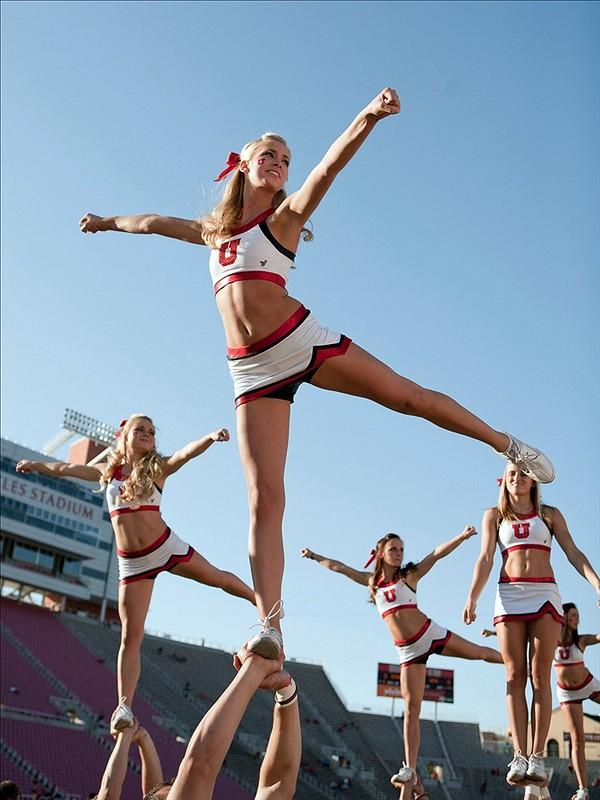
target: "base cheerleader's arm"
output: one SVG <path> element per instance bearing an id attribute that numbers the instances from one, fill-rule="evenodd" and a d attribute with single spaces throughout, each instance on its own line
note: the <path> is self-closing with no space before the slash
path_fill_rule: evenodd
<path id="1" fill-rule="evenodd" d="M 115 746 L 109 758 L 101 781 L 101 785 L 95 800 L 120 800 L 122 788 L 125 781 L 128 769 L 128 758 L 131 745 L 138 730 L 137 720 L 134 724 L 124 729 L 117 734 Z"/>
<path id="2" fill-rule="evenodd" d="M 297 226 L 300 231 L 313 211 L 316 209 L 338 174 L 348 163 L 356 153 L 373 129 L 378 121 L 386 117 L 399 113 L 400 109 L 400 101 L 395 90 L 388 87 L 382 91 L 361 111 L 347 128 L 330 147 L 320 162 L 312 171 L 300 189 L 286 198 L 276 211 L 276 217 L 283 217 L 288 224 Z"/>
<path id="3" fill-rule="evenodd" d="M 316 561 L 319 564 L 329 570 L 343 575 L 360 584 L 360 585 L 367 586 L 372 572 L 359 571 L 349 566 L 340 561 L 323 556 L 314 552 L 307 548 L 301 549 L 301 557 Z"/>
<path id="4" fill-rule="evenodd" d="M 471 586 L 463 612 L 463 621 L 467 624 L 473 623 L 476 619 L 476 608 L 477 602 L 489 578 L 493 565 L 494 554 L 496 545 L 497 525 L 497 508 L 492 508 L 485 511 L 482 522 L 482 530 L 481 551 L 474 567 Z"/>
<path id="5" fill-rule="evenodd" d="M 571 564 L 596 590 L 598 597 L 598 602 L 600 605 L 600 579 L 586 556 L 575 544 L 564 517 L 560 511 L 554 507 L 552 510 L 552 532 L 556 540 Z"/>
<path id="6" fill-rule="evenodd" d="M 165 459 L 163 474 L 165 478 L 177 471 L 189 461 L 205 452 L 214 442 L 224 442 L 229 441 L 230 437 L 228 430 L 225 428 L 220 428 L 197 440 L 191 442 Z"/>
<path id="7" fill-rule="evenodd" d="M 90 213 L 86 213 L 79 222 L 81 232 L 94 234 L 98 232 L 112 231 L 136 234 L 156 234 L 198 245 L 204 245 L 201 222 L 194 220 L 154 214 L 147 214 L 103 217 Z"/>
<path id="8" fill-rule="evenodd" d="M 144 727 L 139 726 L 132 740 L 138 747 L 141 765 L 141 779 L 142 797 L 150 792 L 153 787 L 163 782 L 163 777 L 161 765 L 157 750 L 151 737 Z"/>

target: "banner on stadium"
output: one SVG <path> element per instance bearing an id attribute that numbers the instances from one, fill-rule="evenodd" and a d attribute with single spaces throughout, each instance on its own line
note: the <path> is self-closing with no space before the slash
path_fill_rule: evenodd
<path id="1" fill-rule="evenodd" d="M 425 687 L 423 699 L 428 701 L 454 703 L 454 670 L 433 669 L 427 668 L 426 672 Z M 377 696 L 396 698 L 402 697 L 400 686 L 400 667 L 396 664 L 381 663 L 378 663 Z"/>

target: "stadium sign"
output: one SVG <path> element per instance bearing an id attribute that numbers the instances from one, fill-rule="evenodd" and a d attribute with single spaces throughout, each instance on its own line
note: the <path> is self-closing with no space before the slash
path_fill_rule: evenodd
<path id="1" fill-rule="evenodd" d="M 425 687 L 423 699 L 428 701 L 454 703 L 454 670 L 433 669 L 427 668 L 426 672 Z M 378 663 L 377 696 L 395 698 L 402 697 L 400 685 L 400 667 L 396 664 L 381 663 Z"/>
<path id="2" fill-rule="evenodd" d="M 1 482 L 2 493 L 6 496 L 38 508 L 56 512 L 86 523 L 97 526 L 101 523 L 103 509 L 83 501 L 55 491 L 14 475 L 2 471 Z"/>

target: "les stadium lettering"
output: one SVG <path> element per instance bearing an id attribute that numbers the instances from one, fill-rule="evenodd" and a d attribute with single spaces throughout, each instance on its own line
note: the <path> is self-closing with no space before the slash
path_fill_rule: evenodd
<path id="1" fill-rule="evenodd" d="M 6 493 L 20 498 L 25 501 L 29 500 L 40 505 L 47 506 L 57 511 L 65 512 L 73 516 L 92 521 L 93 519 L 93 508 L 83 503 L 49 491 L 37 486 L 30 486 L 16 479 L 2 476 L 2 490 Z"/>

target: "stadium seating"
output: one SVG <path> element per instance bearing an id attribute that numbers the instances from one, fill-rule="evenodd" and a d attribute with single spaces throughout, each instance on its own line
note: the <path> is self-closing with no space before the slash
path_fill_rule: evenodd
<path id="1" fill-rule="evenodd" d="M 48 681 L 33 668 L 17 651 L 12 644 L 3 637 L 2 642 L 2 681 L 0 691 L 0 699 L 2 704 L 7 707 L 27 709 L 53 715 L 57 713 L 57 709 L 49 702 L 49 697 L 57 693 Z"/>
<path id="2" fill-rule="evenodd" d="M 17 639 L 3 637 L 2 690 L 2 724 L 4 741 L 64 789 L 83 798 L 96 788 L 112 744 L 96 742 L 114 705 L 116 656 L 119 644 L 119 628 L 68 614 L 58 614 L 2 599 L 0 607 L 4 624 Z M 296 800 L 397 800 L 398 794 L 389 784 L 389 775 L 399 767 L 403 754 L 402 719 L 347 710 L 321 666 L 292 661 L 287 666 L 299 684 L 303 750 Z M 188 735 L 234 675 L 229 652 L 147 635 L 143 645 L 142 677 L 134 705 L 136 713 L 151 733 L 162 756 L 167 778 L 176 772 L 184 747 L 174 739 L 173 733 Z M 431 800 L 509 800 L 517 795 L 504 781 L 507 756 L 482 751 L 478 725 L 471 723 L 421 721 L 421 775 L 425 779 L 427 765 L 440 766 L 446 783 L 426 781 Z M 259 692 L 251 703 L 229 752 L 213 800 L 251 800 L 271 724 L 273 701 L 269 693 Z M 94 735 L 80 727 L 60 725 L 61 713 L 47 698 L 64 692 L 72 694 L 89 726 L 94 715 L 105 715 Z M 551 786 L 553 800 L 569 800 L 575 784 L 564 760 L 548 759 L 554 771 Z M 349 759 L 353 788 L 333 789 L 344 774 L 332 754 Z M 0 767 L 14 779 L 17 775 L 26 786 L 31 779 L 3 756 Z M 130 771 L 125 799 L 139 797 L 139 777 Z M 359 780 L 362 767 L 374 773 L 375 785 Z M 31 651 L 33 664 L 15 648 L 14 641 Z M 589 764 L 592 779 L 600 772 L 600 764 Z M 452 770 L 447 768 L 446 753 L 453 766 L 456 780 L 451 782 Z M 591 799 L 600 800 L 600 786 L 591 791 Z M 482 795 L 480 788 L 485 781 L 486 793 Z M 18 688 L 18 694 L 9 690 L 10 685 Z"/>

